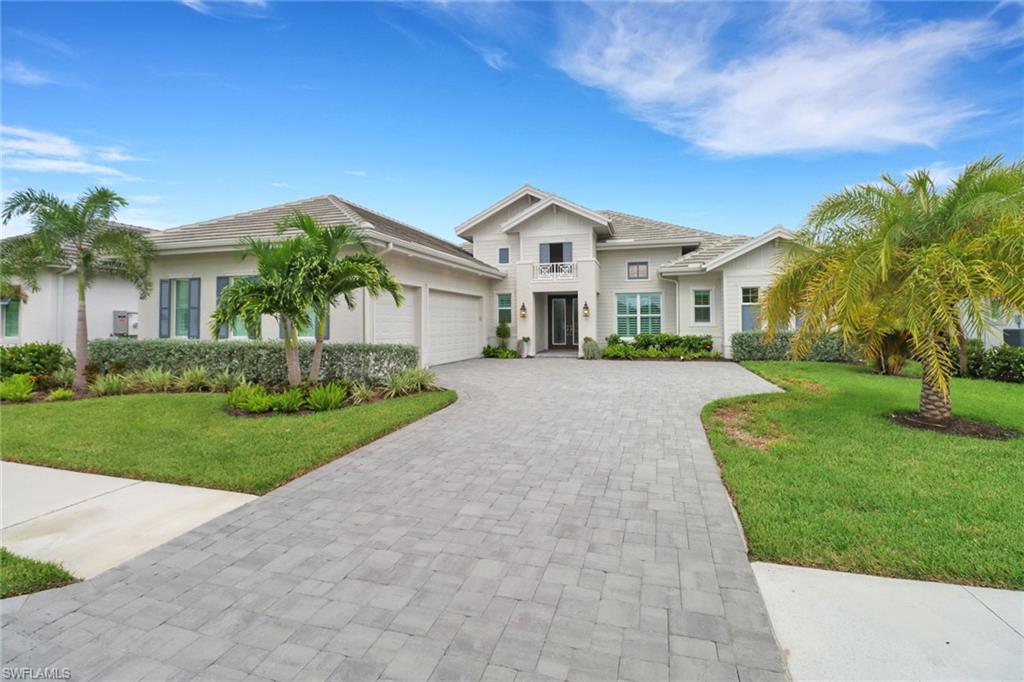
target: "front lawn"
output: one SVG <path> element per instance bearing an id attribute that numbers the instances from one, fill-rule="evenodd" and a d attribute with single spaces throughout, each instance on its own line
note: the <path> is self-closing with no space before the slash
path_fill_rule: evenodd
<path id="1" fill-rule="evenodd" d="M 225 412 L 226 395 L 201 393 L 171 394 L 140 394 L 58 403 L 4 405 L 1 410 L 3 460 L 125 477 L 262 494 L 306 472 L 450 404 L 456 398 L 454 391 L 436 391 L 336 410 L 306 414 L 259 417 L 234 417 Z"/>
<path id="2" fill-rule="evenodd" d="M 889 422 L 888 413 L 917 409 L 919 379 L 877 376 L 857 366 L 807 362 L 751 362 L 743 364 L 788 392 L 719 401 L 704 408 L 704 420 L 726 484 L 734 498 L 747 535 L 752 559 L 862 573 L 1018 589 L 1024 588 L 1024 440 L 987 441 L 901 427 Z M 952 403 L 956 416 L 990 422 L 1024 432 L 1024 385 L 969 379 L 952 379 Z"/>
<path id="3" fill-rule="evenodd" d="M 58 587 L 74 582 L 77 580 L 61 566 L 51 562 L 42 562 L 11 553 L 6 548 L 0 548 L 0 599 Z"/>

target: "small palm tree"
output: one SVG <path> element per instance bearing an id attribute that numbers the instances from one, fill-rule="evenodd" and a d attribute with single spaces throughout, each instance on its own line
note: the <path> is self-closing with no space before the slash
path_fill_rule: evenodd
<path id="1" fill-rule="evenodd" d="M 5 288 L 14 287 L 10 278 L 15 277 L 30 290 L 38 290 L 38 275 L 45 267 L 56 266 L 73 271 L 76 275 L 78 304 L 75 352 L 76 364 L 73 388 L 81 392 L 87 388 L 85 371 L 88 360 L 88 337 L 85 294 L 99 273 L 126 279 L 136 286 L 142 298 L 147 297 L 151 289 L 150 264 L 154 254 L 154 246 L 150 239 L 137 230 L 111 222 L 119 208 L 127 205 L 127 201 L 109 188 L 93 188 L 82 194 L 73 205 L 48 192 L 30 189 L 13 193 L 4 203 L 2 217 L 4 225 L 17 215 L 30 215 L 31 234 L 10 240 L 4 244 L 2 273 Z"/>
<path id="2" fill-rule="evenodd" d="M 311 308 L 315 316 L 314 338 L 315 342 L 307 380 L 312 384 L 319 381 L 323 348 L 330 310 L 343 298 L 349 310 L 356 307 L 355 291 L 365 289 L 373 298 L 388 292 L 398 306 L 403 303 L 402 287 L 394 278 L 382 258 L 370 252 L 362 235 L 354 228 L 343 224 L 324 225 L 308 214 L 295 212 L 278 224 L 279 232 L 291 229 L 299 231 L 302 242 L 302 286 L 306 288 L 312 300 Z M 352 248 L 354 252 L 342 255 L 344 251 Z"/>
<path id="3" fill-rule="evenodd" d="M 260 338 L 261 320 L 264 315 L 273 316 L 278 322 L 283 333 L 288 382 L 292 387 L 301 383 L 301 370 L 298 349 L 298 330 L 307 320 L 312 301 L 310 293 L 303 285 L 301 257 L 304 245 L 300 236 L 278 241 L 259 240 L 249 237 L 242 241 L 242 258 L 255 257 L 257 264 L 257 278 L 238 278 L 222 290 L 210 324 L 211 333 L 215 339 L 222 325 L 229 324 L 236 318 L 241 319 L 251 337 Z"/>
<path id="4" fill-rule="evenodd" d="M 905 346 L 923 364 L 919 416 L 937 424 L 951 419 L 950 382 L 956 351 L 965 347 L 967 337 L 991 327 L 997 311 L 1024 312 L 1024 163 L 1004 164 L 999 156 L 969 164 L 950 188 L 940 193 L 926 170 L 916 171 L 900 182 L 885 174 L 879 185 L 859 185 L 826 197 L 812 209 L 798 238 L 803 248 L 794 248 L 765 297 L 761 314 L 770 334 L 796 318 L 803 322 L 793 339 L 794 356 L 805 355 L 816 336 L 838 328 L 847 342 L 861 342 L 867 357 L 885 364 Z"/>

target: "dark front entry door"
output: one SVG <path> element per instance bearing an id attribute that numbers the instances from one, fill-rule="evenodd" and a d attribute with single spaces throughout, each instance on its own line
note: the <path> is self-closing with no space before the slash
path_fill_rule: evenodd
<path id="1" fill-rule="evenodd" d="M 578 322 L 577 295 L 550 295 L 548 299 L 549 314 L 548 335 L 549 348 L 557 349 L 574 349 L 578 347 Z"/>

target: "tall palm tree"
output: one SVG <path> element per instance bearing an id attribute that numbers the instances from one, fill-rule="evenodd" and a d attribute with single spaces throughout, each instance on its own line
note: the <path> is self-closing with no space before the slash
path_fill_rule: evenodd
<path id="1" fill-rule="evenodd" d="M 88 336 L 85 294 L 99 273 L 124 279 L 135 285 L 143 299 L 151 291 L 150 264 L 154 254 L 154 246 L 150 239 L 138 230 L 111 222 L 119 208 L 127 205 L 127 201 L 110 189 L 97 187 L 87 190 L 72 204 L 49 192 L 31 189 L 15 192 L 4 202 L 2 217 L 4 225 L 18 215 L 30 215 L 31 234 L 5 242 L 2 256 L 4 277 L 10 287 L 10 277 L 17 277 L 23 286 L 38 291 L 38 275 L 47 266 L 57 266 L 73 271 L 76 275 L 78 304 L 75 351 L 76 363 L 73 389 L 83 391 L 87 388 L 85 371 L 88 360 Z"/>
<path id="2" fill-rule="evenodd" d="M 769 334 L 797 318 L 803 322 L 793 339 L 794 355 L 805 354 L 816 336 L 837 328 L 848 342 L 862 342 L 869 358 L 884 357 L 902 342 L 923 365 L 919 417 L 941 424 L 951 419 L 950 382 L 956 351 L 964 346 L 966 338 L 993 326 L 993 306 L 1012 312 L 1024 311 L 1024 162 L 1004 163 L 1001 157 L 985 158 L 967 166 L 948 190 L 938 191 L 927 170 L 911 173 L 902 182 L 884 174 L 879 185 L 858 185 L 826 197 L 812 209 L 798 238 L 803 248 L 794 248 L 764 299 L 761 313 Z"/>
<path id="3" fill-rule="evenodd" d="M 280 241 L 259 240 L 247 236 L 242 242 L 242 258 L 255 257 L 257 264 L 257 278 L 238 278 L 222 290 L 210 324 L 211 333 L 215 339 L 220 328 L 239 317 L 252 337 L 260 338 L 261 318 L 265 315 L 273 316 L 278 322 L 283 333 L 288 382 L 293 386 L 300 384 L 302 379 L 298 348 L 298 329 L 302 327 L 307 319 L 312 300 L 309 290 L 303 285 L 302 254 L 304 243 L 301 237 L 293 237 Z"/>
<path id="4" fill-rule="evenodd" d="M 355 291 L 365 289 L 373 298 L 388 292 L 398 306 L 403 302 L 402 288 L 380 257 L 370 252 L 364 238 L 356 229 L 344 224 L 325 225 L 306 213 L 294 212 L 278 224 L 278 231 L 296 230 L 301 233 L 303 260 L 301 269 L 303 285 L 311 296 L 311 309 L 315 317 L 314 328 L 314 348 L 307 379 L 311 384 L 319 381 L 324 340 L 331 308 L 343 298 L 349 310 L 356 307 Z M 346 250 L 352 251 L 343 255 Z"/>

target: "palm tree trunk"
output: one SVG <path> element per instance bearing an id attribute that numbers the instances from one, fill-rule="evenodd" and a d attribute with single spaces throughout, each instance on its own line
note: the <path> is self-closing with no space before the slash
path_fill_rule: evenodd
<path id="1" fill-rule="evenodd" d="M 959 376 L 967 376 L 968 372 L 968 363 L 967 340 L 966 335 L 964 331 L 963 326 L 958 324 L 957 329 L 958 359 Z"/>
<path id="2" fill-rule="evenodd" d="M 922 370 L 922 385 L 919 406 L 919 413 L 922 418 L 931 422 L 940 423 L 949 421 L 952 417 L 951 404 L 949 395 L 940 390 L 938 383 L 932 375 L 932 371 Z M 946 377 L 948 387 L 949 377 Z"/>
<path id="3" fill-rule="evenodd" d="M 73 390 L 79 393 L 84 393 L 88 387 L 86 377 L 86 368 L 88 361 L 88 337 L 86 303 L 86 288 L 84 274 L 78 269 L 77 276 L 77 294 L 78 300 L 75 353 L 75 374 L 72 385 Z"/>
<path id="4" fill-rule="evenodd" d="M 308 376 L 308 381 L 312 386 L 319 382 L 320 378 L 322 355 L 324 341 L 323 334 L 318 327 L 316 332 L 315 343 L 312 355 Z"/>
<path id="5" fill-rule="evenodd" d="M 302 380 L 298 347 L 297 329 L 290 321 L 286 325 L 286 331 L 284 339 L 284 347 L 288 382 L 290 386 L 296 386 L 300 384 Z"/>

